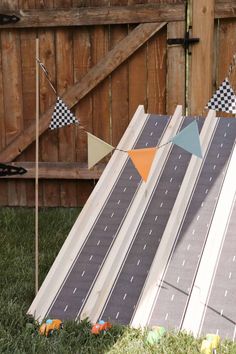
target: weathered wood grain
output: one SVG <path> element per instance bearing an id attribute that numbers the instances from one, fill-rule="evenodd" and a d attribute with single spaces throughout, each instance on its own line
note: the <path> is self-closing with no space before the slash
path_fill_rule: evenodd
<path id="1" fill-rule="evenodd" d="M 235 18 L 236 16 L 236 4 L 234 1 L 230 0 L 224 0 L 222 1 L 216 0 L 215 7 L 215 17 L 216 19 L 229 18 Z"/>
<path id="2" fill-rule="evenodd" d="M 91 179 L 99 179 L 106 165 L 101 163 L 97 164 L 94 168 L 88 170 L 87 163 L 65 162 L 39 162 L 39 177 L 40 179 L 71 180 L 86 179 L 84 180 Z M 27 173 L 20 175 L 1 177 L 1 180 L 15 179 L 19 180 L 20 179 L 26 180 L 35 178 L 35 166 L 34 162 L 23 161 L 11 163 L 12 166 L 18 166 L 24 167 L 27 171 Z"/>
<path id="3" fill-rule="evenodd" d="M 129 119 L 128 103 L 129 99 L 128 92 L 128 63 L 124 63 L 111 74 L 111 126 L 112 138 L 111 145 L 116 146 L 121 138 L 125 130 L 128 125 Z M 124 38 L 128 35 L 128 26 L 122 25 L 110 26 L 110 47 L 112 48 Z M 110 5 L 121 6 L 127 5 L 128 1 L 126 0 L 121 1 L 119 0 L 112 0 Z"/>
<path id="4" fill-rule="evenodd" d="M 129 71 L 128 76 L 129 74 L 129 119 L 131 119 L 139 104 L 140 105 L 144 105 L 145 111 L 147 108 L 147 93 L 146 89 L 147 85 L 147 44 L 147 43 L 143 46 L 130 57 L 128 65 Z M 140 3 L 140 0 L 128 0 L 128 4 L 133 6 Z M 134 30 L 135 26 L 130 24 L 129 29 L 130 31 Z"/>
<path id="5" fill-rule="evenodd" d="M 56 33 L 56 46 L 57 70 L 58 76 L 57 81 L 58 87 L 58 91 L 62 93 L 66 91 L 70 87 L 73 85 L 73 34 L 71 30 L 64 30 L 58 29 Z M 67 162 L 71 162 L 75 161 L 76 155 L 76 145 L 75 137 L 76 129 L 74 125 L 70 125 L 62 128 L 58 130 L 59 142 L 58 148 L 59 156 L 59 161 Z M 60 183 L 60 190 L 61 206 L 69 206 L 76 205 L 77 201 L 76 184 L 64 181 L 63 183 Z M 64 2 L 64 7 L 66 4 Z"/>
<path id="6" fill-rule="evenodd" d="M 167 114 L 172 115 L 177 105 L 182 105 L 184 113 L 185 107 L 185 79 L 186 81 L 185 72 L 185 51 L 182 45 L 173 45 L 167 47 Z M 173 22 L 167 24 L 167 34 L 168 38 L 183 38 L 185 30 L 185 22 Z"/>
<path id="7" fill-rule="evenodd" d="M 213 64 L 212 60 L 213 50 L 214 17 L 214 0 L 205 1 L 203 0 L 193 1 L 192 23 L 193 27 L 192 36 L 200 38 L 200 42 L 191 48 L 192 53 L 191 74 L 190 96 L 189 105 L 189 113 L 194 114 L 202 114 L 205 106 L 212 94 L 212 76 Z"/>
<path id="8" fill-rule="evenodd" d="M 184 21 L 184 4 L 138 4 L 137 5 L 121 6 L 113 6 L 85 7 L 65 9 L 48 9 L 36 10 L 4 11 L 7 14 L 16 14 L 21 20 L 13 24 L 4 25 L 4 28 L 39 28 L 71 26 L 80 26 L 118 24 L 145 23 L 161 22 L 180 21 Z"/>
<path id="9" fill-rule="evenodd" d="M 87 74 L 92 65 L 91 58 L 91 50 L 90 33 L 90 29 L 83 27 L 79 30 L 74 31 L 73 37 L 74 45 L 74 65 L 74 77 L 75 83 L 82 79 L 83 76 Z M 92 94 L 88 93 L 79 103 L 75 108 L 75 115 L 79 120 L 82 127 L 88 132 L 92 132 Z M 76 153 L 76 162 L 87 162 L 87 135 L 85 131 L 78 126 L 76 126 L 76 139 L 75 143 Z M 80 50 L 77 49 L 80 48 Z"/>
<path id="10" fill-rule="evenodd" d="M 55 54 L 56 50 L 55 45 L 55 31 L 52 29 L 43 29 L 38 31 L 39 33 L 40 54 L 40 59 L 44 64 L 48 71 L 53 84 L 56 85 L 57 81 L 56 59 Z M 54 132 L 47 130 L 40 138 L 40 161 L 58 161 L 58 157 L 59 153 L 58 148 L 58 131 Z M 41 205 L 46 206 L 60 205 L 60 186 L 58 181 L 44 180 L 39 181 L 39 195 L 41 198 Z M 40 70 L 40 112 L 42 113 L 48 110 L 51 105 L 55 105 L 56 97 L 48 83 L 44 73 Z M 37 8 L 42 8 L 52 10 L 54 9 L 54 2 L 49 0 L 44 1 L 43 3 L 39 0 L 37 0 Z"/>
<path id="11" fill-rule="evenodd" d="M 14 30 L 2 30 L 0 34 L 1 36 L 1 48 L 2 62 L 3 84 L 4 105 L 5 131 L 6 144 L 10 143 L 21 131 L 23 127 L 23 116 L 22 93 L 21 59 L 20 40 L 19 32 Z M 20 198 L 26 198 L 26 192 L 24 186 L 21 186 L 21 182 L 17 183 L 14 181 L 9 181 L 6 187 L 8 191 L 8 199 L 9 205 L 16 205 L 21 202 Z M 4 1 L 0 4 L 10 10 L 15 10 L 18 6 L 18 1 L 14 0 L 10 2 Z"/>
<path id="12" fill-rule="evenodd" d="M 6 145 L 5 128 L 5 121 L 4 116 L 5 118 L 4 101 L 3 82 L 3 75 L 2 58 L 0 54 L 0 147 L 1 151 L 5 146 Z"/>
<path id="13" fill-rule="evenodd" d="M 0 149 L 2 150 L 5 146 L 6 142 L 5 135 L 5 121 L 4 116 L 5 118 L 4 105 L 3 85 L 2 65 L 1 54 L 0 57 Z M 8 186 L 7 181 L 0 180 L 0 206 L 4 206 L 8 205 Z"/>
<path id="14" fill-rule="evenodd" d="M 235 55 L 236 38 L 235 35 L 236 27 L 236 23 L 234 19 L 228 20 L 221 20 L 219 24 L 219 31 L 218 29 L 219 37 L 219 42 L 217 48 L 218 49 L 217 54 L 216 61 L 217 61 L 216 65 L 217 69 L 216 78 L 214 89 L 218 89 L 225 77 L 228 76 L 231 85 L 235 93 L 236 87 L 236 66 L 232 71 L 231 75 L 229 77 L 228 75 L 229 67 L 233 59 L 233 55 Z M 224 112 L 219 112 L 218 116 L 225 117 L 232 117 L 232 114 Z"/>
<path id="15" fill-rule="evenodd" d="M 160 24 L 148 24 L 140 25 L 136 28 L 124 39 L 117 44 L 110 52 L 77 83 L 64 94 L 63 98 L 70 109 L 82 98 L 95 87 L 115 69 L 157 32 L 166 24 L 162 23 Z M 14 142 L 8 145 L 4 150 L 0 152 L 0 161 L 5 162 L 11 161 L 17 156 L 30 144 L 34 141 L 35 125 L 33 122 Z M 40 119 L 39 132 L 41 135 L 48 127 L 54 107 L 53 106 L 43 114 Z"/>
<path id="16" fill-rule="evenodd" d="M 109 97 L 110 96 L 109 89 L 110 91 L 109 82 L 109 76 L 95 88 L 92 93 L 93 109 L 93 134 L 109 143 L 110 143 L 110 120 Z M 95 65 L 103 58 L 107 55 L 108 49 L 108 32 L 106 28 L 102 26 L 96 27 L 92 29 L 91 40 L 91 59 L 93 64 Z"/>
<path id="17" fill-rule="evenodd" d="M 147 48 L 147 110 L 149 113 L 153 113 L 166 114 L 166 86 L 167 85 L 166 78 L 167 77 L 166 52 L 166 28 L 163 28 L 160 32 L 148 41 Z"/>

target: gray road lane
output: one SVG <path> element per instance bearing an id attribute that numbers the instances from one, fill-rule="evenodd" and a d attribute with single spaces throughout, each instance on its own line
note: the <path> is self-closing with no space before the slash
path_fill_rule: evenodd
<path id="1" fill-rule="evenodd" d="M 226 164 L 232 149 L 236 135 L 236 127 L 235 120 L 229 119 L 221 119 L 217 128 L 198 181 L 194 192 L 182 226 L 179 235 L 178 241 L 169 264 L 159 295 L 156 301 L 150 321 L 150 325 L 162 325 L 167 328 L 180 328 L 182 317 L 185 310 L 195 274 L 198 266 L 203 246 L 206 239 L 224 176 Z"/>
<path id="2" fill-rule="evenodd" d="M 75 319 L 80 311 L 92 285 L 98 274 L 102 263 L 103 262 L 110 247 L 116 236 L 118 231 L 122 224 L 124 217 L 132 202 L 132 200 L 140 184 L 140 177 L 130 160 L 127 158 L 127 162 L 112 191 L 103 209 L 91 231 L 84 246 L 78 255 L 68 276 L 57 295 L 53 304 L 47 315 L 53 318 L 68 319 Z M 134 148 L 152 147 L 157 145 L 162 134 L 167 124 L 169 117 L 152 115 L 148 120 Z"/>
<path id="3" fill-rule="evenodd" d="M 128 324 L 131 319 L 146 278 L 161 239 L 164 230 L 186 171 L 189 162 L 192 155 L 175 145 L 172 150 L 160 179 L 157 184 L 149 205 L 147 209 L 144 217 L 136 233 L 134 242 L 128 253 L 127 257 L 108 300 L 100 317 L 105 320 L 109 319 L 123 324 Z M 192 118 L 186 118 L 182 128 L 193 122 Z M 199 128 L 201 129 L 203 121 L 199 119 Z"/>
<path id="4" fill-rule="evenodd" d="M 236 296 L 236 203 L 235 201 L 234 206 L 228 226 L 220 258 L 215 276 L 206 311 L 202 329 L 202 334 L 211 333 L 217 333 L 223 338 L 235 339 L 236 333 L 236 308 L 235 304 Z"/>

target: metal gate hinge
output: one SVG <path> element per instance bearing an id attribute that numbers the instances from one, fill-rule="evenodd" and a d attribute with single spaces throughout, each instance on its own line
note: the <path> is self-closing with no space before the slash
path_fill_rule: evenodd
<path id="1" fill-rule="evenodd" d="M 0 14 L 0 25 L 6 25 L 11 23 L 15 23 L 19 21 L 21 19 L 15 15 L 12 15 Z"/>
<path id="2" fill-rule="evenodd" d="M 173 38 L 167 39 L 167 44 L 170 45 L 177 45 L 179 44 L 183 46 L 185 50 L 188 50 L 190 45 L 192 45 L 197 43 L 201 40 L 198 38 L 190 38 L 189 35 L 189 31 L 187 31 L 184 38 Z"/>

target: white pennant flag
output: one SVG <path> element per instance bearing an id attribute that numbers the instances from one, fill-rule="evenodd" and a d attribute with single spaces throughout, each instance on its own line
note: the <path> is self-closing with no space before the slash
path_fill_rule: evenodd
<path id="1" fill-rule="evenodd" d="M 109 154 L 113 149 L 114 151 L 114 147 L 100 139 L 90 133 L 87 132 L 88 155 L 88 166 L 89 170 L 91 168 L 104 157 Z"/>
<path id="2" fill-rule="evenodd" d="M 59 96 L 57 99 L 57 100 L 53 113 L 51 122 L 49 126 L 49 127 L 51 130 L 75 123 L 79 123 L 79 122 L 72 112 L 69 109 Z"/>
<path id="3" fill-rule="evenodd" d="M 227 77 L 225 79 L 220 86 L 208 103 L 206 107 L 207 108 L 214 110 L 219 111 L 236 114 L 236 97 Z"/>

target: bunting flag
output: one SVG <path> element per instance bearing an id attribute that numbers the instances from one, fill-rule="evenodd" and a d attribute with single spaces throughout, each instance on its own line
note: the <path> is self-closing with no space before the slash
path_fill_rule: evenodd
<path id="1" fill-rule="evenodd" d="M 115 149 L 115 148 L 102 140 L 98 138 L 90 133 L 87 132 L 88 153 L 88 166 L 89 170 L 91 168 L 99 161 L 113 150 Z"/>
<path id="2" fill-rule="evenodd" d="M 130 150 L 129 149 L 128 154 L 138 172 L 144 181 L 146 182 L 148 177 L 149 173 L 157 148 L 156 147 L 154 148 L 149 148 Z"/>
<path id="3" fill-rule="evenodd" d="M 51 122 L 49 126 L 49 127 L 51 130 L 75 123 L 79 123 L 77 119 L 73 114 L 59 96 L 58 98 L 57 96 L 57 101 L 54 109 Z"/>
<path id="4" fill-rule="evenodd" d="M 227 77 L 225 79 L 220 86 L 208 103 L 206 107 L 207 108 L 219 111 L 236 114 L 236 97 Z"/>
<path id="5" fill-rule="evenodd" d="M 198 126 L 196 121 L 195 120 L 191 123 L 179 133 L 171 139 L 172 143 L 179 146 L 189 152 L 197 156 L 198 157 L 202 158 L 202 154 L 199 136 Z"/>

